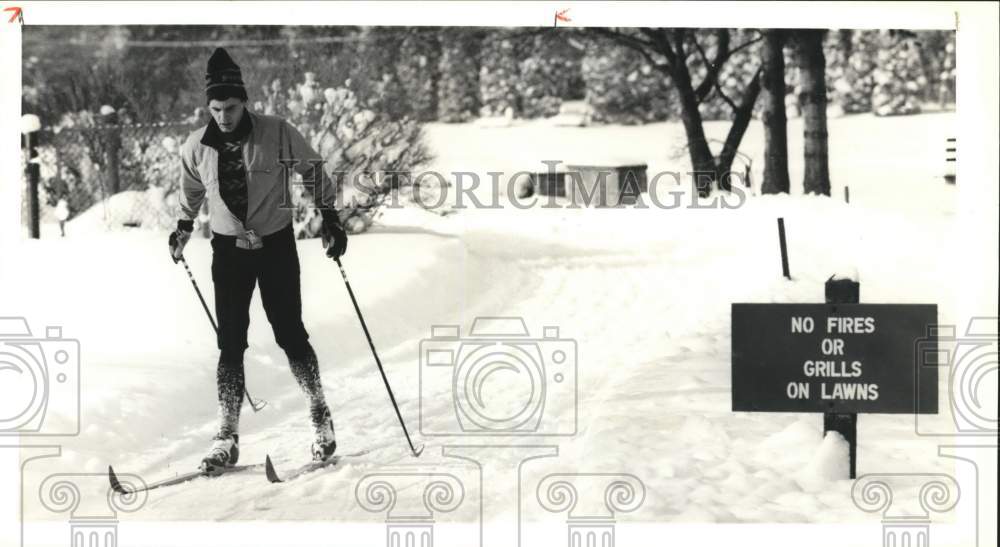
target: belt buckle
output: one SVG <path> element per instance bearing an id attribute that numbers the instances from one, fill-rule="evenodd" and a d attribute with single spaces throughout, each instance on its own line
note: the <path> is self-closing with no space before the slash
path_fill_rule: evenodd
<path id="1" fill-rule="evenodd" d="M 239 238 L 235 241 L 238 248 L 253 250 L 259 249 L 263 247 L 263 240 L 256 234 L 254 230 L 247 230 L 245 233 L 246 240 Z"/>

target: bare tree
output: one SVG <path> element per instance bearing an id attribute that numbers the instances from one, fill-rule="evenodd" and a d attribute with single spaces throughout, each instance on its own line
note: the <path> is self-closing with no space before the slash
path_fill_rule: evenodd
<path id="1" fill-rule="evenodd" d="M 803 183 L 804 192 L 830 195 L 830 180 L 828 160 L 828 138 L 826 112 L 827 107 L 825 69 L 826 62 L 823 50 L 825 30 L 807 29 L 796 32 L 800 62 L 800 80 L 802 91 L 800 97 L 804 126 L 804 149 L 805 171 Z"/>
<path id="2" fill-rule="evenodd" d="M 764 42 L 761 50 L 763 86 L 762 93 L 762 119 L 765 135 L 765 158 L 763 180 L 761 190 L 763 194 L 788 193 L 790 188 L 788 168 L 787 121 L 785 107 L 785 70 L 783 49 L 787 36 L 787 31 L 779 29 L 764 30 Z"/>
<path id="3" fill-rule="evenodd" d="M 713 182 L 726 191 L 730 189 L 729 173 L 740 143 L 750 122 L 754 104 L 760 92 L 760 69 L 755 70 L 753 77 L 744 87 L 738 102 L 724 93 L 719 83 L 720 71 L 733 54 L 761 40 L 758 36 L 734 47 L 730 47 L 730 32 L 726 29 L 714 29 L 709 35 L 714 37 L 714 48 L 705 47 L 699 40 L 705 40 L 706 33 L 697 34 L 694 29 L 638 28 L 592 28 L 587 30 L 594 35 L 604 37 L 640 53 L 656 69 L 669 77 L 677 94 L 681 108 L 681 117 L 686 133 L 690 158 L 699 194 L 703 196 L 709 194 Z M 717 93 L 728 105 L 732 111 L 732 124 L 718 158 L 713 156 L 705 136 L 699 105 L 713 94 Z M 698 81 L 694 82 L 688 59 L 694 55 L 699 55 L 706 68 L 705 75 Z M 715 52 L 711 57 L 706 50 Z"/>

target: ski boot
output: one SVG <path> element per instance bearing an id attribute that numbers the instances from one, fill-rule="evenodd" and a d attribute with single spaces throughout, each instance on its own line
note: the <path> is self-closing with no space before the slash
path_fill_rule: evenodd
<path id="1" fill-rule="evenodd" d="M 199 469 L 206 474 L 220 474 L 228 467 L 234 466 L 238 460 L 239 456 L 238 435 L 234 434 L 229 437 L 215 437 L 210 451 L 208 455 L 202 459 Z"/>
<path id="2" fill-rule="evenodd" d="M 331 458 L 335 452 L 337 447 L 332 419 L 328 410 L 324 417 L 325 421 L 323 426 L 317 428 L 314 441 L 311 447 L 313 460 L 318 462 L 325 461 Z"/>

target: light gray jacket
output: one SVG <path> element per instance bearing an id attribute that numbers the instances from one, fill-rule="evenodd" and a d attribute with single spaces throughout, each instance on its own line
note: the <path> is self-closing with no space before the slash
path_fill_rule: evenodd
<path id="1" fill-rule="evenodd" d="M 246 230 L 253 230 L 260 236 L 272 234 L 284 228 L 291 222 L 294 210 L 290 190 L 292 176 L 278 160 L 298 160 L 293 169 L 303 176 L 303 184 L 311 188 L 313 164 L 309 161 L 322 159 L 296 128 L 280 117 L 253 113 L 248 110 L 244 114 L 250 116 L 252 129 L 242 148 L 247 175 L 248 208 L 245 225 L 228 209 L 219 192 L 218 169 L 219 154 L 213 146 L 213 134 L 208 125 L 191 132 L 181 149 L 182 165 L 179 198 L 179 217 L 194 221 L 203 202 L 207 196 L 212 232 L 244 238 Z M 333 208 L 336 200 L 335 190 L 324 169 L 319 169 L 321 200 L 326 207 Z"/>

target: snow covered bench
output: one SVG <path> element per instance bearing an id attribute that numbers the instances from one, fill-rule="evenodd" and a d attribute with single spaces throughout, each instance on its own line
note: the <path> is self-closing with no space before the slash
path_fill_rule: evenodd
<path id="1" fill-rule="evenodd" d="M 615 207 L 619 205 L 634 205 L 640 193 L 648 191 L 648 182 L 645 163 L 633 161 L 604 161 L 606 162 L 557 164 L 553 168 L 546 171 L 539 171 L 531 174 L 530 185 L 526 192 L 519 192 L 521 198 L 533 195 L 569 198 L 574 204 L 592 207 Z"/>
<path id="2" fill-rule="evenodd" d="M 566 188 L 566 169 L 562 164 L 558 164 L 554 170 L 532 173 L 531 178 L 531 193 L 536 195 L 545 196 L 565 197 L 567 195 Z"/>
<path id="3" fill-rule="evenodd" d="M 638 162 L 609 162 L 589 164 L 579 163 L 564 165 L 559 163 L 554 170 L 532 173 L 531 186 L 532 193 L 543 196 L 568 197 L 574 204 L 587 206 L 608 207 L 636 204 L 638 194 L 648 191 L 647 164 Z"/>
<path id="4" fill-rule="evenodd" d="M 648 191 L 647 168 L 646 163 L 630 162 L 620 163 L 586 164 L 567 164 L 567 170 L 571 175 L 568 190 L 568 197 L 576 204 L 589 206 L 610 207 L 635 204 L 639 194 Z"/>

